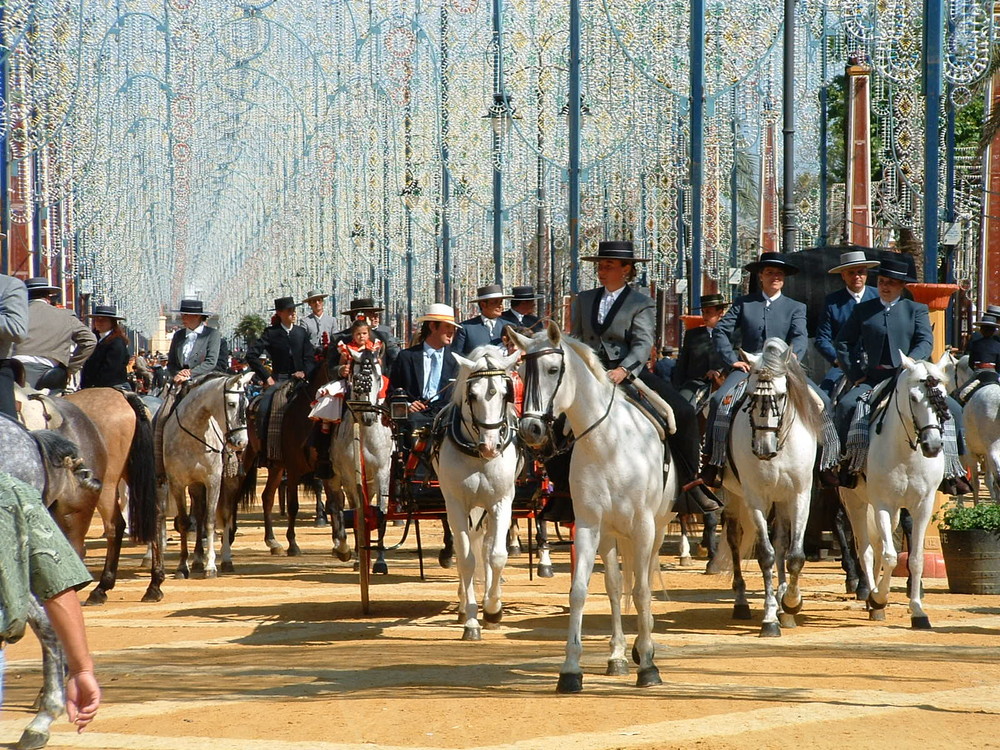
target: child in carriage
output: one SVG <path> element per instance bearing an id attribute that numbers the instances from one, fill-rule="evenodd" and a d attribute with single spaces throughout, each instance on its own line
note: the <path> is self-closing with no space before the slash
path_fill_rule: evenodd
<path id="1" fill-rule="evenodd" d="M 380 355 L 381 340 L 372 338 L 370 325 L 363 317 L 354 322 L 349 330 L 350 337 L 348 341 L 338 342 L 339 362 L 336 371 L 337 376 L 318 390 L 315 399 L 312 403 L 309 418 L 319 423 L 317 432 L 314 433 L 314 446 L 317 452 L 316 477 L 322 479 L 332 478 L 332 465 L 330 461 L 329 451 L 333 427 L 342 421 L 345 397 L 349 387 L 348 377 L 353 360 L 352 353 L 359 353 L 368 349 Z M 383 375 L 380 396 L 383 397 L 387 387 L 388 379 Z"/>

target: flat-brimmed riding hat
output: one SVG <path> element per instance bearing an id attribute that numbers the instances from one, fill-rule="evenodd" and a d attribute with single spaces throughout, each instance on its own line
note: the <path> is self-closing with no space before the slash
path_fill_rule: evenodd
<path id="1" fill-rule="evenodd" d="M 909 274 L 909 268 L 906 262 L 888 259 L 883 259 L 880 263 L 876 271 L 878 276 L 890 278 L 909 283 L 917 280 Z"/>
<path id="2" fill-rule="evenodd" d="M 44 277 L 34 277 L 28 279 L 24 282 L 29 296 L 34 298 L 51 295 L 60 292 L 60 288 L 49 283 L 48 279 Z"/>
<path id="3" fill-rule="evenodd" d="M 350 301 L 349 309 L 341 312 L 342 315 L 355 316 L 359 313 L 366 312 L 380 312 L 385 309 L 377 306 L 373 298 L 360 298 Z"/>
<path id="4" fill-rule="evenodd" d="M 715 293 L 711 294 L 703 295 L 700 298 L 700 308 L 703 309 L 710 307 L 724 307 L 728 306 L 728 303 L 721 294 Z"/>
<path id="5" fill-rule="evenodd" d="M 289 309 L 294 309 L 296 305 L 294 298 L 289 296 L 278 298 L 274 299 L 274 310 L 278 312 Z"/>
<path id="6" fill-rule="evenodd" d="M 536 294 L 532 285 L 524 285 L 520 286 L 514 286 L 512 289 L 512 294 L 510 298 L 512 302 L 522 302 L 538 300 L 543 298 L 544 295 Z"/>
<path id="7" fill-rule="evenodd" d="M 1000 306 L 996 305 L 988 305 L 984 314 L 992 316 L 995 318 L 1000 319 Z"/>
<path id="8" fill-rule="evenodd" d="M 631 263 L 647 262 L 648 259 L 635 257 L 634 245 L 631 241 L 617 240 L 606 240 L 599 243 L 598 254 L 594 256 L 583 257 L 579 260 L 597 262 L 603 260 L 618 260 Z"/>
<path id="9" fill-rule="evenodd" d="M 500 284 L 491 284 L 483 287 L 477 288 L 476 295 L 470 302 L 473 303 L 498 299 L 511 299 L 513 295 L 505 295 Z"/>
<path id="10" fill-rule="evenodd" d="M 784 271 L 786 275 L 793 275 L 799 272 L 799 268 L 788 260 L 784 254 L 777 252 L 763 252 L 756 261 L 747 264 L 743 269 L 754 274 L 766 267 L 774 267 Z"/>
<path id="11" fill-rule="evenodd" d="M 214 313 L 204 310 L 204 306 L 202 301 L 197 299 L 182 299 L 178 309 L 170 311 L 176 314 L 190 314 L 204 316 L 210 316 Z"/>
<path id="12" fill-rule="evenodd" d="M 106 317 L 122 321 L 126 319 L 125 316 L 121 316 L 117 312 L 116 306 L 112 305 L 96 305 L 91 313 L 88 314 L 84 317 Z"/>
<path id="13" fill-rule="evenodd" d="M 302 303 L 306 303 L 312 300 L 323 299 L 330 295 L 317 290 L 310 290 L 304 298 L 303 297 Z"/>
<path id="14" fill-rule="evenodd" d="M 428 308 L 425 314 L 417 318 L 416 323 L 433 322 L 438 322 L 449 323 L 458 328 L 462 327 L 456 322 L 454 309 L 450 306 L 442 303 L 432 303 Z"/>
<path id="15" fill-rule="evenodd" d="M 828 273 L 835 274 L 847 269 L 860 266 L 867 268 L 872 268 L 880 264 L 877 260 L 868 259 L 863 250 L 854 250 L 841 253 L 838 265 L 828 270 Z"/>
<path id="16" fill-rule="evenodd" d="M 972 324 L 976 327 L 989 326 L 998 327 L 998 318 L 990 314 L 983 314 L 981 318 Z"/>

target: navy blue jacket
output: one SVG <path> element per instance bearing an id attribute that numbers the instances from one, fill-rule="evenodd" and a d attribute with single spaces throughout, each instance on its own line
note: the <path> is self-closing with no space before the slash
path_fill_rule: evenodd
<path id="1" fill-rule="evenodd" d="M 969 348 L 969 365 L 973 370 L 982 369 L 983 365 L 993 365 L 987 369 L 1000 370 L 1000 340 L 994 335 L 990 335 L 992 336 L 980 338 L 970 343 Z"/>
<path id="2" fill-rule="evenodd" d="M 85 362 L 80 372 L 80 388 L 101 387 L 114 387 L 128 383 L 126 370 L 129 359 L 128 345 L 123 337 L 109 334 L 104 339 L 100 339 L 89 358 Z"/>
<path id="3" fill-rule="evenodd" d="M 452 345 L 452 349 L 461 355 L 466 356 L 479 346 L 490 344 L 497 346 L 501 345 L 501 336 L 506 322 L 498 318 L 494 326 L 492 338 L 482 317 L 478 315 L 473 318 L 462 322 L 455 335 Z"/>
<path id="4" fill-rule="evenodd" d="M 857 303 L 846 287 L 827 295 L 820 323 L 814 341 L 816 348 L 828 363 L 833 364 L 837 357 L 834 342 L 842 326 L 846 322 Z M 862 295 L 862 302 L 877 298 L 878 294 L 874 287 L 865 285 Z"/>
<path id="5" fill-rule="evenodd" d="M 915 359 L 926 359 L 932 354 L 933 338 L 927 305 L 900 298 L 893 305 L 887 315 L 880 299 L 873 299 L 857 305 L 841 329 L 835 341 L 838 359 L 844 367 L 850 382 L 856 382 L 872 373 L 882 364 L 896 368 L 901 365 L 900 351 Z"/>
<path id="6" fill-rule="evenodd" d="M 735 350 L 737 346 L 749 353 L 758 354 L 762 352 L 765 341 L 773 337 L 781 338 L 787 343 L 801 362 L 805 360 L 808 342 L 805 305 L 782 294 L 769 307 L 765 308 L 765 296 L 760 292 L 737 298 L 716 326 L 715 345 L 726 365 L 731 365 L 740 359 Z"/>
<path id="7" fill-rule="evenodd" d="M 389 391 L 390 395 L 397 389 L 402 389 L 411 401 L 422 400 L 424 377 L 424 361 L 423 344 L 418 345 L 402 350 L 397 357 L 389 377 Z M 443 356 L 441 378 L 439 382 L 439 395 L 429 406 L 439 408 L 447 404 L 450 399 L 453 385 L 445 385 L 456 377 L 458 366 L 452 354 L 454 345 L 446 347 Z"/>
<path id="8" fill-rule="evenodd" d="M 542 327 L 540 317 L 529 314 L 524 315 L 519 322 L 516 315 L 512 310 L 508 309 L 501 314 L 500 319 L 503 325 L 526 328 L 534 332 L 540 331 Z"/>
<path id="9" fill-rule="evenodd" d="M 303 371 L 307 379 L 317 365 L 314 355 L 314 349 L 306 329 L 294 324 L 288 334 L 280 324 L 266 327 L 262 334 L 247 350 L 246 359 L 248 366 L 264 380 L 269 376 L 259 357 L 266 351 L 272 363 L 272 376 L 276 378 L 280 375 L 290 375 L 294 372 Z"/>

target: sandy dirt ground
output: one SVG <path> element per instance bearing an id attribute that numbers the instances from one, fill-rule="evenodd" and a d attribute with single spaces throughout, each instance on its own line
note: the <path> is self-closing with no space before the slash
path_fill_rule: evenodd
<path id="1" fill-rule="evenodd" d="M 437 566 L 438 533 L 425 526 L 427 580 L 419 580 L 413 541 L 389 556 L 390 573 L 373 581 L 371 617 L 362 617 L 356 571 L 331 557 L 328 531 L 312 527 L 310 515 L 299 529 L 302 557 L 270 556 L 263 545 L 259 514 L 243 521 L 235 545 L 237 573 L 212 580 L 167 580 L 161 604 L 139 603 L 147 581 L 139 569 L 142 550 L 131 546 L 123 557 L 122 578 L 104 607 L 86 609 L 87 626 L 104 690 L 104 705 L 88 732 L 78 736 L 64 720 L 53 726 L 52 748 L 355 750 L 362 748 L 686 748 L 1000 748 L 1000 599 L 950 595 L 943 579 L 926 579 L 926 604 L 934 629 L 911 631 L 900 579 L 896 579 L 886 623 L 869 623 L 863 605 L 845 593 L 839 566 L 831 560 L 807 564 L 800 624 L 777 639 L 758 639 L 762 587 L 755 564 L 747 569 L 755 621 L 733 622 L 729 579 L 678 566 L 676 557 L 662 556 L 664 599 L 654 603 L 657 658 L 664 685 L 637 689 L 634 677 L 605 677 L 609 612 L 601 575 L 594 575 L 585 618 L 584 693 L 566 697 L 554 693 L 568 621 L 569 550 L 555 551 L 556 578 L 529 580 L 527 555 L 512 559 L 505 575 L 505 618 L 478 643 L 462 642 L 456 618 L 456 573 Z M 41 679 L 38 644 L 30 634 L 9 649 L 5 704 L 0 721 L 0 745 L 9 746 L 19 737 Z M 97 571 L 104 548 L 94 541 L 87 562 Z M 176 565 L 176 544 L 169 545 L 169 565 Z M 634 616 L 625 625 L 634 637 Z"/>

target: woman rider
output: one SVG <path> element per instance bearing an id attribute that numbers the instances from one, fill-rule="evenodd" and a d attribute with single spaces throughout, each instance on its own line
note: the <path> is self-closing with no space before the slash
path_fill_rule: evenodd
<path id="1" fill-rule="evenodd" d="M 117 314 L 116 306 L 111 305 L 98 305 L 90 316 L 92 320 L 92 328 L 98 340 L 96 347 L 81 369 L 80 388 L 99 387 L 115 387 L 125 390 L 129 389 L 126 370 L 129 360 L 127 338 L 124 327 L 120 324 L 125 318 Z"/>

